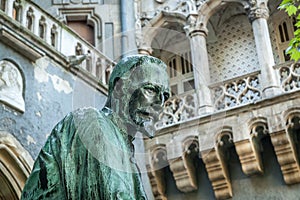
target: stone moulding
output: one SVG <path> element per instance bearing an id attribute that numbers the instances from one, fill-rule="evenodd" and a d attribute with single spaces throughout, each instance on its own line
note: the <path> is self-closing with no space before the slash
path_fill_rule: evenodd
<path id="1" fill-rule="evenodd" d="M 31 61 L 35 61 L 45 55 L 41 50 L 37 48 L 30 42 L 26 39 L 16 34 L 12 31 L 5 27 L 0 25 L 0 40 L 14 49 L 31 60 Z"/>
<path id="2" fill-rule="evenodd" d="M 19 197 L 32 168 L 33 164 L 33 160 L 30 155 L 23 147 L 11 134 L 6 132 L 0 131 L 0 179 L 1 185 L 0 198 L 7 199 L 19 199 Z M 8 187 L 10 192 L 4 195 L 8 195 L 3 197 L 3 192 L 7 191 Z M 6 184 L 7 179 L 10 184 Z"/>

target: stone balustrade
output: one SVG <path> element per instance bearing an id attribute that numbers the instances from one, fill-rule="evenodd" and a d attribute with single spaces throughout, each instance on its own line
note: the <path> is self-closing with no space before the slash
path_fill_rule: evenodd
<path id="1" fill-rule="evenodd" d="M 212 85 L 211 87 L 214 105 L 216 110 L 221 110 L 238 106 L 253 102 L 261 99 L 262 97 L 261 86 L 259 78 L 259 72 L 248 74 L 245 76 L 240 77 L 224 82 Z"/>
<path id="2" fill-rule="evenodd" d="M 229 109 L 213 113 L 212 115 L 199 116 L 179 124 L 160 128 L 155 139 L 145 139 L 146 162 L 152 163 L 155 149 L 155 155 L 164 155 L 163 161 L 157 160 L 160 164 L 161 168 L 157 168 L 149 165 L 152 190 L 157 192 L 154 199 L 168 199 L 165 192 L 168 184 L 165 182 L 163 168 L 169 167 L 177 187 L 181 191 L 185 193 L 199 190 L 197 189 L 203 186 L 201 182 L 197 184 L 195 180 L 201 171 L 195 167 L 195 161 L 200 162 L 198 159 L 202 160 L 205 166 L 205 170 L 200 176 L 207 176 L 203 173 L 206 173 L 211 184 L 216 199 L 227 199 L 233 197 L 235 188 L 233 187 L 232 178 L 229 174 L 231 170 L 230 160 L 233 155 L 237 156 L 243 173 L 251 178 L 253 176 L 262 176 L 265 172 L 264 168 L 267 158 L 263 156 L 264 140 L 268 139 L 275 150 L 273 156 L 276 156 L 285 183 L 289 185 L 293 184 L 300 183 L 299 150 L 299 140 L 295 135 L 299 133 L 300 121 L 300 110 L 299 106 L 300 100 L 300 92 L 291 92 L 281 94 L 281 98 L 267 99 L 262 99 L 256 103 L 246 104 L 238 109 Z M 232 154 L 227 153 L 231 150 Z M 159 150 L 155 147 L 161 147 Z M 193 154 L 193 151 L 198 157 Z"/>
<path id="3" fill-rule="evenodd" d="M 57 51 L 65 57 L 69 66 L 65 67 L 78 67 L 90 73 L 99 81 L 106 85 L 108 77 L 114 64 L 109 58 L 103 55 L 100 51 L 83 39 L 71 29 L 61 22 L 41 9 L 41 8 L 30 1 L 26 0 L 1 0 L 0 16 L 4 18 L 9 18 L 23 30 L 28 31 L 40 39 L 39 42 L 43 45 L 48 45 L 53 50 Z"/>
<path id="4" fill-rule="evenodd" d="M 156 125 L 159 127 L 167 126 L 173 124 L 177 123 L 182 122 L 195 117 L 198 116 L 197 111 L 197 102 L 196 98 L 197 98 L 195 93 L 190 93 L 186 94 L 172 97 L 168 100 L 165 103 L 165 105 L 162 113 L 160 116 L 160 122 Z"/>
<path id="5" fill-rule="evenodd" d="M 280 80 L 280 85 L 283 92 L 287 92 L 294 91 L 300 88 L 300 63 L 287 62 L 276 66 L 275 67 L 276 71 L 277 70 Z"/>

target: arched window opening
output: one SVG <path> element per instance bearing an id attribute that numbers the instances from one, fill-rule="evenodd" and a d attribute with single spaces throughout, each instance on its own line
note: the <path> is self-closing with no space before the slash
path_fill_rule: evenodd
<path id="1" fill-rule="evenodd" d="M 94 25 L 92 21 L 88 20 L 87 16 L 67 16 L 67 25 L 72 29 L 84 39 L 88 42 L 93 45 L 95 45 L 95 34 Z"/>
<path id="2" fill-rule="evenodd" d="M 278 28 L 280 36 L 281 42 L 284 42 L 285 41 L 283 31 L 283 29 L 281 25 L 279 25 Z"/>
<path id="3" fill-rule="evenodd" d="M 296 26 L 295 27 L 296 22 L 296 18 L 294 17 L 290 17 L 283 11 L 278 11 L 277 13 L 273 14 L 272 19 L 273 25 L 276 35 L 276 40 L 278 51 L 280 62 L 285 62 L 290 60 L 290 56 L 286 54 L 286 50 L 289 46 L 289 44 L 290 40 L 294 37 L 294 33 Z"/>
<path id="4" fill-rule="evenodd" d="M 26 27 L 31 31 L 33 31 L 33 24 L 34 18 L 33 9 L 31 8 L 29 8 L 27 12 L 26 19 Z"/>
<path id="5" fill-rule="evenodd" d="M 168 65 L 168 71 L 170 78 L 170 86 L 172 95 L 177 95 L 191 91 L 195 89 L 194 83 L 193 72 L 193 67 L 191 61 L 191 55 L 190 50 L 189 52 L 185 52 L 178 55 L 173 56 L 167 61 Z"/>
<path id="6" fill-rule="evenodd" d="M 284 31 L 285 41 L 289 41 L 289 35 L 286 22 L 285 23 L 284 21 L 283 26 Z"/>
<path id="7" fill-rule="evenodd" d="M 44 17 L 42 16 L 39 22 L 39 37 L 43 39 L 45 39 L 46 35 L 46 21 Z"/>

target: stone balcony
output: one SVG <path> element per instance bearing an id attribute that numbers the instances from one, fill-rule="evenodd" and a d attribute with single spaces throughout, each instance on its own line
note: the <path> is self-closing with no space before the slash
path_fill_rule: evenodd
<path id="1" fill-rule="evenodd" d="M 107 81 L 111 70 L 114 65 L 113 61 L 107 57 L 103 55 L 100 51 L 83 39 L 71 29 L 44 11 L 38 6 L 30 1 L 26 0 L 3 0 L 2 6 L 0 9 L 0 40 L 13 48 L 17 51 L 25 56 L 30 60 L 34 61 L 46 55 L 84 80 L 106 94 L 107 88 Z"/>
<path id="2" fill-rule="evenodd" d="M 210 86 L 214 103 L 214 113 L 198 116 L 197 111 L 197 102 L 194 94 L 189 94 L 172 98 L 166 102 L 164 111 L 161 116 L 162 121 L 158 126 L 158 136 L 152 140 L 148 139 L 145 142 L 147 168 L 155 199 L 168 199 L 165 193 L 166 187 L 164 183 L 163 169 L 168 166 L 172 173 L 178 190 L 185 193 L 195 191 L 200 187 L 196 179 L 198 173 L 194 164 L 195 158 L 200 158 L 204 163 L 206 172 L 213 188 L 216 199 L 226 199 L 233 196 L 233 190 L 229 173 L 227 153 L 230 148 L 234 148 L 240 163 L 243 173 L 248 176 L 264 174 L 262 155 L 262 138 L 269 137 L 275 152 L 285 183 L 290 184 L 300 183 L 299 152 L 299 141 L 295 134 L 299 132 L 300 122 L 300 67 L 299 63 L 287 62 L 274 67 L 280 83 L 281 93 L 275 96 L 266 98 L 262 95 L 259 71 L 240 77 Z"/>

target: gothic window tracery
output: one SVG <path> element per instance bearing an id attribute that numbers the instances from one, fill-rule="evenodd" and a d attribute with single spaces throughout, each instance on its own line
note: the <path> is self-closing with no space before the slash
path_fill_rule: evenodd
<path id="1" fill-rule="evenodd" d="M 283 62 L 290 60 L 290 57 L 285 52 L 289 45 L 290 40 L 294 37 L 294 32 L 295 28 L 294 26 L 295 22 L 295 18 L 291 18 L 284 13 L 283 11 L 278 11 L 280 12 L 275 13 L 273 17 L 273 21 L 276 35 L 277 41 L 278 50 L 280 61 Z"/>

